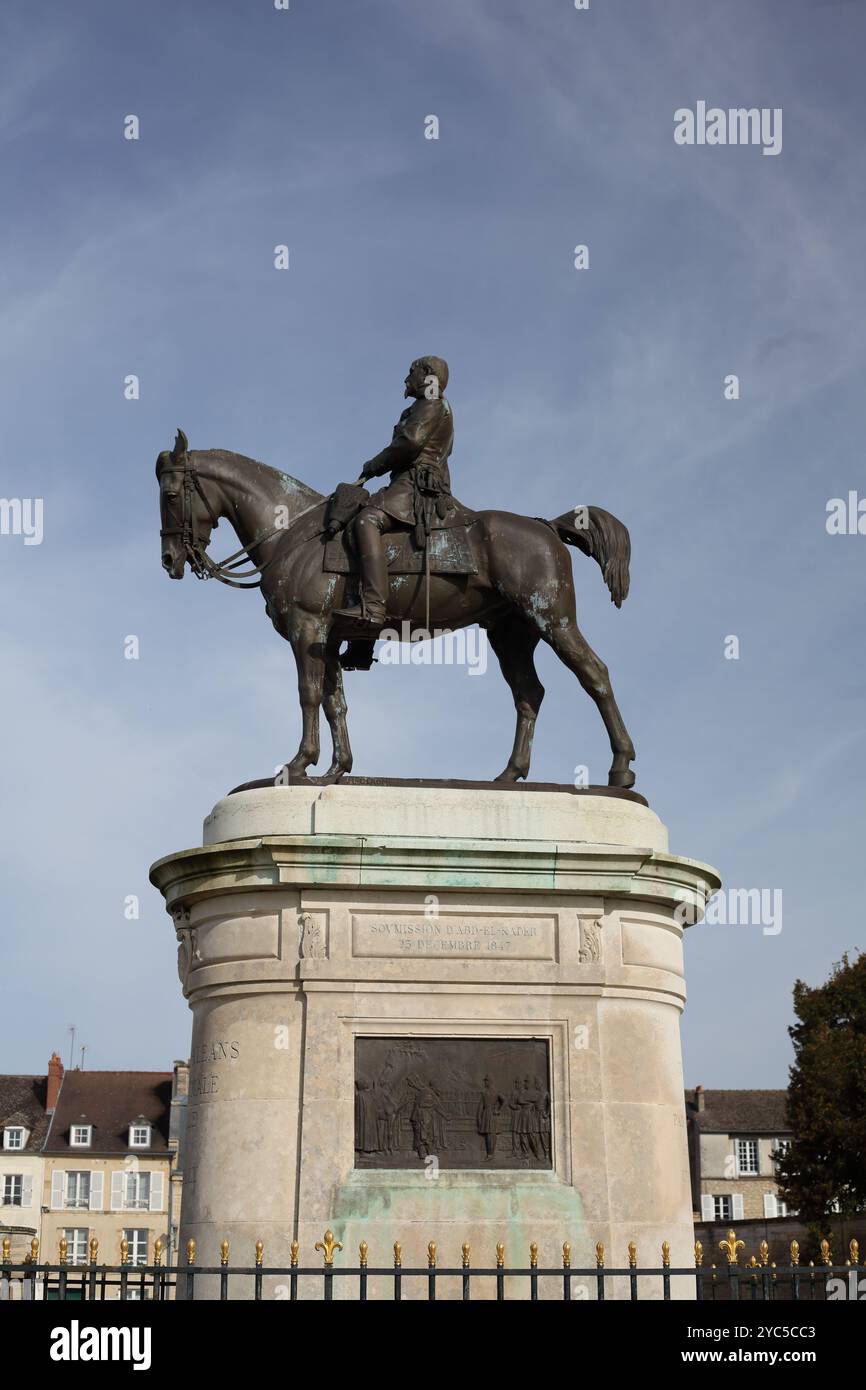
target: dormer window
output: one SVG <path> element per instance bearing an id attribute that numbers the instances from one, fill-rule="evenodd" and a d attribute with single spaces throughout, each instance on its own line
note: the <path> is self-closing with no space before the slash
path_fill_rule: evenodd
<path id="1" fill-rule="evenodd" d="M 90 1147 L 92 1143 L 92 1138 L 93 1126 L 90 1124 L 76 1124 L 71 1127 L 70 1134 L 70 1147 L 83 1148 Z"/>
<path id="2" fill-rule="evenodd" d="M 23 1126 L 6 1126 L 3 1132 L 3 1148 L 6 1150 L 20 1150 L 24 1149 L 26 1142 L 27 1132 Z"/>
<path id="3" fill-rule="evenodd" d="M 149 1148 L 151 1143 L 151 1125 L 144 1121 L 138 1121 L 129 1126 L 129 1147 L 138 1149 Z"/>

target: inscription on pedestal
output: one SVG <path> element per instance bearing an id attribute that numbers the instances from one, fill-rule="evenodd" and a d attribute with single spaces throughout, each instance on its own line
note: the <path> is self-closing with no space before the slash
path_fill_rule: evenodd
<path id="1" fill-rule="evenodd" d="M 450 915 L 441 913 L 431 919 L 422 915 L 379 915 L 355 912 L 352 916 L 352 950 L 356 957 L 422 956 L 431 957 L 482 957 L 555 960 L 555 919 L 551 916 L 504 917 L 487 915 Z"/>
<path id="2" fill-rule="evenodd" d="M 355 1163 L 357 1168 L 473 1168 L 551 1169 L 551 1108 L 548 1043 L 542 1039 L 440 1038 L 389 1038 L 356 1038 L 355 1053 Z"/>

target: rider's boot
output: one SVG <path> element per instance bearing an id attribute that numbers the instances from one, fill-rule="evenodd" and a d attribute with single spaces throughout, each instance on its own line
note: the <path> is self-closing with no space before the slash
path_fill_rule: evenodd
<path id="1" fill-rule="evenodd" d="M 381 630 L 387 622 L 386 605 L 388 593 L 388 579 L 387 562 L 380 532 L 375 522 L 361 517 L 356 524 L 355 537 L 359 555 L 361 599 L 358 605 L 336 610 L 334 616 L 372 632 Z"/>

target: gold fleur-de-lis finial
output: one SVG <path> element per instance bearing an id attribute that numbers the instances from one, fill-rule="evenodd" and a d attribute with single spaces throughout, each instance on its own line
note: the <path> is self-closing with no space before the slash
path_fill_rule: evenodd
<path id="1" fill-rule="evenodd" d="M 496 1245 L 496 1264 L 498 1268 L 504 1267 L 505 1257 L 505 1243 L 500 1241 Z"/>
<path id="2" fill-rule="evenodd" d="M 831 1265 L 832 1261 L 829 1241 L 823 1238 L 820 1243 L 821 1254 L 822 1262 L 826 1265 Z"/>
<path id="3" fill-rule="evenodd" d="M 792 1240 L 790 1243 L 790 1260 L 792 1266 L 798 1266 L 800 1262 L 800 1246 L 798 1240 Z"/>
<path id="4" fill-rule="evenodd" d="M 255 1242 L 255 1263 L 256 1267 L 262 1267 L 263 1263 L 263 1258 L 264 1246 L 263 1241 L 260 1239 Z"/>
<path id="5" fill-rule="evenodd" d="M 64 1236 L 60 1238 L 59 1245 L 59 1262 L 62 1266 L 67 1263 L 68 1245 L 67 1238 Z"/>
<path id="6" fill-rule="evenodd" d="M 2 1263 L 11 1263 L 11 1239 L 8 1237 L 4 1237 L 2 1241 Z"/>
<path id="7" fill-rule="evenodd" d="M 395 1268 L 401 1266 L 402 1262 L 402 1247 L 399 1242 L 395 1242 L 393 1246 L 393 1250 L 394 1264 Z"/>
<path id="8" fill-rule="evenodd" d="M 564 1242 L 562 1247 L 563 1257 L 563 1268 L 570 1268 L 571 1254 L 571 1247 L 569 1242 Z"/>
<path id="9" fill-rule="evenodd" d="M 39 1249 L 39 1240 L 35 1237 L 31 1239 L 30 1250 L 31 1262 L 35 1264 L 38 1263 Z"/>
<path id="10" fill-rule="evenodd" d="M 665 1268 L 670 1267 L 670 1244 L 667 1240 L 662 1243 L 662 1263 Z"/>
<path id="11" fill-rule="evenodd" d="M 694 1247 L 694 1254 L 695 1266 L 698 1267 L 702 1266 L 703 1262 L 703 1246 L 700 1241 L 696 1241 Z"/>
<path id="12" fill-rule="evenodd" d="M 596 1261 L 597 1267 L 603 1267 L 605 1258 L 605 1247 L 603 1242 L 599 1241 L 596 1244 Z"/>
<path id="13" fill-rule="evenodd" d="M 767 1266 L 769 1259 L 769 1248 L 767 1240 L 761 1240 L 759 1247 L 760 1266 Z"/>
<path id="14" fill-rule="evenodd" d="M 163 1245 L 162 1237 L 158 1237 L 155 1242 L 154 1247 L 154 1263 L 156 1267 L 160 1267 L 162 1263 Z"/>
<path id="15" fill-rule="evenodd" d="M 220 1263 L 223 1268 L 228 1265 L 230 1248 L 228 1239 L 224 1239 L 221 1243 L 220 1248 Z"/>
<path id="16" fill-rule="evenodd" d="M 748 1267 L 755 1270 L 758 1266 L 758 1262 L 756 1256 L 752 1255 L 748 1262 Z"/>
<path id="17" fill-rule="evenodd" d="M 290 1263 L 292 1267 L 297 1267 L 299 1255 L 299 1243 L 297 1240 L 293 1240 L 290 1245 Z"/>
<path id="18" fill-rule="evenodd" d="M 194 1265 L 196 1257 L 196 1242 L 194 1238 L 190 1238 L 187 1243 L 186 1251 L 187 1261 L 187 1265 Z"/>
<path id="19" fill-rule="evenodd" d="M 859 1244 L 857 1239 L 852 1239 L 849 1244 L 850 1263 L 855 1266 L 859 1264 Z"/>
<path id="20" fill-rule="evenodd" d="M 333 1257 L 334 1251 L 343 1249 L 342 1245 L 336 1241 L 332 1232 L 329 1228 L 324 1235 L 323 1241 L 317 1242 L 313 1248 L 317 1251 L 323 1251 L 325 1267 L 329 1267 L 333 1265 Z"/>
<path id="21" fill-rule="evenodd" d="M 97 1237 L 92 1237 L 89 1242 L 89 1260 L 91 1264 L 97 1264 L 98 1256 L 99 1243 Z"/>
<path id="22" fill-rule="evenodd" d="M 428 1267 L 435 1267 L 436 1263 L 436 1251 L 437 1249 L 436 1242 L 430 1241 L 427 1247 Z"/>
<path id="23" fill-rule="evenodd" d="M 367 1266 L 368 1258 L 368 1243 L 365 1241 L 361 1241 L 359 1245 L 359 1257 L 360 1265 L 362 1268 Z"/>
<path id="24" fill-rule="evenodd" d="M 719 1249 L 725 1254 L 728 1265 L 736 1265 L 738 1262 L 738 1251 L 745 1248 L 745 1243 L 741 1240 L 737 1239 L 735 1231 L 732 1229 L 728 1231 L 727 1238 L 719 1242 Z"/>
<path id="25" fill-rule="evenodd" d="M 463 1267 L 468 1267 L 470 1264 L 470 1256 L 471 1252 L 470 1248 L 470 1244 L 467 1242 L 462 1244 L 462 1263 Z"/>
<path id="26" fill-rule="evenodd" d="M 536 1242 L 532 1242 L 530 1245 L 530 1265 L 532 1268 L 536 1268 L 538 1263 L 538 1246 Z"/>
<path id="27" fill-rule="evenodd" d="M 637 1249 L 636 1244 L 633 1240 L 628 1243 L 628 1255 L 629 1265 L 631 1268 L 635 1268 L 637 1264 Z"/>
<path id="28" fill-rule="evenodd" d="M 127 1238 L 122 1236 L 120 1243 L 120 1261 L 121 1265 L 127 1264 L 129 1259 L 129 1247 Z"/>

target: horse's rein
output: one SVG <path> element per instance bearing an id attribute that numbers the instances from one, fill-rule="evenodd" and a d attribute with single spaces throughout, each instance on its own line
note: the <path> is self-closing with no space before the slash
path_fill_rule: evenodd
<path id="1" fill-rule="evenodd" d="M 300 518 L 321 504 L 321 499 L 296 516 L 289 527 L 278 525 L 218 563 L 212 559 L 196 537 L 192 506 L 192 491 L 196 491 L 204 504 L 213 528 L 217 528 L 218 520 L 202 487 L 197 471 L 190 462 L 189 455 L 185 453 L 183 461 L 182 496 L 183 500 L 182 521 L 180 526 L 160 529 L 160 537 L 180 535 L 186 551 L 186 558 L 193 573 L 201 580 L 213 578 L 229 586 L 241 589 L 252 589 L 260 586 L 261 578 L 271 561 L 266 561 L 264 565 L 256 565 L 249 552 L 280 533 L 286 534 Z M 246 560 L 252 568 L 245 571 L 237 570 Z M 260 576 L 250 582 L 240 582 L 249 579 L 254 575 Z"/>

